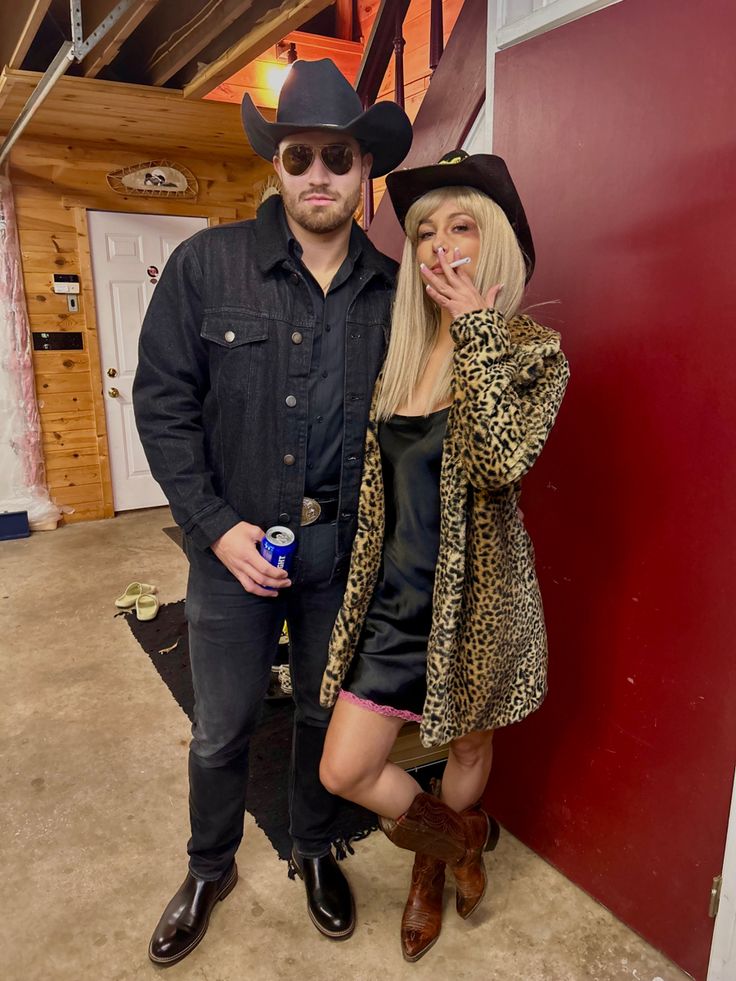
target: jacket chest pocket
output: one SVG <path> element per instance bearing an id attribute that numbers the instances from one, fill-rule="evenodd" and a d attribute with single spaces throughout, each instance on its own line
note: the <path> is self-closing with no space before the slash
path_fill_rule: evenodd
<path id="1" fill-rule="evenodd" d="M 205 316 L 200 335 L 207 342 L 209 355 L 210 386 L 220 399 L 242 403 L 246 401 L 266 366 L 269 331 L 268 321 L 241 314 L 220 312 Z"/>

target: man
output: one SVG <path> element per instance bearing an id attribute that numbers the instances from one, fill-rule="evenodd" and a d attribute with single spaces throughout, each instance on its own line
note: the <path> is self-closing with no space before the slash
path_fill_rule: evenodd
<path id="1" fill-rule="evenodd" d="M 206 229 L 179 246 L 167 264 L 143 323 L 134 397 L 137 424 L 152 472 L 167 494 L 175 520 L 182 526 L 190 569 L 186 603 L 196 712 L 189 761 L 191 835 L 188 876 L 165 910 L 150 942 L 149 957 L 165 965 L 184 958 L 204 936 L 214 904 L 228 894 L 238 880 L 234 856 L 242 837 L 250 739 L 269 680 L 272 657 L 284 618 L 290 629 L 292 682 L 296 707 L 289 797 L 294 867 L 306 886 L 308 912 L 317 929 L 330 938 L 348 938 L 355 925 L 351 891 L 330 850 L 337 800 L 320 785 L 318 772 L 328 717 L 318 701 L 330 633 L 342 598 L 353 537 L 370 396 L 385 348 L 395 263 L 376 251 L 352 219 L 365 177 L 382 175 L 397 166 L 409 150 L 412 126 L 395 103 L 380 103 L 363 112 L 357 95 L 330 60 L 295 63 L 280 96 L 276 122 L 267 123 L 246 95 L 242 109 L 244 128 L 256 153 L 272 161 L 283 189 L 263 203 L 255 220 Z M 287 526 L 297 537 L 297 554 L 290 574 L 267 563 L 257 546 L 272 525 Z"/>

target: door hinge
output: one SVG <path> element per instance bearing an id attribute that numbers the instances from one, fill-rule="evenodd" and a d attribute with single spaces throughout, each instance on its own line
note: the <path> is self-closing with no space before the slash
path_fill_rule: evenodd
<path id="1" fill-rule="evenodd" d="M 722 882 L 722 875 L 720 874 L 713 878 L 710 894 L 710 898 L 708 912 L 709 917 L 714 918 L 717 916 L 719 906 Z"/>

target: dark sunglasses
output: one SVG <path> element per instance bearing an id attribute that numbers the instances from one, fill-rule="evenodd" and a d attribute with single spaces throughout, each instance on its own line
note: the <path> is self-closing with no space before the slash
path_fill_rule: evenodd
<path id="1" fill-rule="evenodd" d="M 315 157 L 316 148 L 306 144 L 291 144 L 283 149 L 281 155 L 282 164 L 287 173 L 292 176 L 299 176 L 304 174 L 311 166 Z M 353 151 L 349 145 L 336 143 L 323 146 L 319 148 L 319 153 L 325 166 L 335 175 L 343 175 L 348 173 L 353 165 Z"/>

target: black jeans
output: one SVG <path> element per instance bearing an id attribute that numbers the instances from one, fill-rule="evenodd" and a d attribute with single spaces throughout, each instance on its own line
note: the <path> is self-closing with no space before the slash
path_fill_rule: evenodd
<path id="1" fill-rule="evenodd" d="M 191 839 L 188 844 L 191 872 L 203 879 L 217 879 L 230 865 L 242 838 L 248 774 L 249 744 L 268 685 L 279 635 L 285 619 L 289 626 L 295 711 L 289 797 L 292 840 L 303 855 L 317 858 L 329 850 L 338 799 L 324 789 L 319 780 L 319 765 L 330 712 L 319 705 L 319 689 L 326 661 L 328 641 L 344 594 L 345 576 L 330 582 L 335 554 L 336 525 L 323 524 L 301 528 L 296 568 L 292 572 L 292 586 L 273 599 L 248 594 L 212 553 L 189 547 L 190 571 L 186 602 L 195 705 L 189 761 Z"/>

